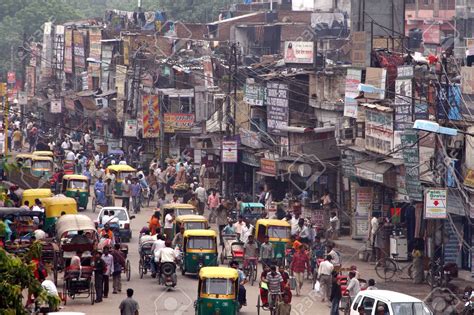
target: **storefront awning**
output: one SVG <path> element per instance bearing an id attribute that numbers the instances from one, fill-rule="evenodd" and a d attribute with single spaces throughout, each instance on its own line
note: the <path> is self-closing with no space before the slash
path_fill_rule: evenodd
<path id="1" fill-rule="evenodd" d="M 360 177 L 360 178 L 380 183 L 384 183 L 384 174 L 394 165 L 387 163 L 383 162 L 369 161 L 364 162 L 355 165 L 356 169 L 356 176 Z"/>

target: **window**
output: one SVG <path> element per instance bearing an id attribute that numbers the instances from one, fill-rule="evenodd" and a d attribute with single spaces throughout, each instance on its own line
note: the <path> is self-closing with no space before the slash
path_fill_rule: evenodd
<path id="1" fill-rule="evenodd" d="M 74 180 L 70 180 L 69 183 L 68 188 L 72 189 L 76 189 L 85 190 L 88 188 L 88 182 L 86 181 Z"/>
<path id="2" fill-rule="evenodd" d="M 192 237 L 190 238 L 189 238 L 187 247 L 190 249 L 214 249 L 215 247 L 215 243 L 213 239 L 208 237 Z"/>
<path id="3" fill-rule="evenodd" d="M 378 315 L 390 315 L 388 305 L 386 303 L 378 301 L 377 303 L 376 312 L 375 314 Z"/>
<path id="4" fill-rule="evenodd" d="M 362 302 L 362 306 L 364 307 L 365 313 L 367 315 L 371 315 L 372 313 L 373 308 L 375 303 L 375 300 L 372 298 L 368 297 L 364 297 L 363 301 Z"/>
<path id="5" fill-rule="evenodd" d="M 290 228 L 288 227 L 284 227 L 271 226 L 268 230 L 268 236 L 271 238 L 289 238 L 290 236 Z"/>
<path id="6" fill-rule="evenodd" d="M 203 222 L 188 222 L 186 223 L 185 224 L 185 230 L 203 229 L 206 229 L 205 223 Z"/>
<path id="7" fill-rule="evenodd" d="M 228 279 L 206 279 L 204 283 L 202 285 L 202 293 L 207 294 L 216 294 L 227 295 L 234 294 L 234 287 L 232 281 Z"/>
<path id="8" fill-rule="evenodd" d="M 35 161 L 33 164 L 33 168 L 46 169 L 50 169 L 51 167 L 51 162 L 47 161 Z"/>
<path id="9" fill-rule="evenodd" d="M 356 299 L 354 303 L 353 304 L 352 309 L 356 311 L 357 311 L 358 307 L 359 304 L 362 298 L 362 295 L 359 295 Z"/>
<path id="10" fill-rule="evenodd" d="M 420 302 L 411 303 L 407 302 L 408 303 L 392 303 L 392 310 L 394 314 L 401 315 L 430 315 L 431 313 L 428 309 L 424 303 Z"/>

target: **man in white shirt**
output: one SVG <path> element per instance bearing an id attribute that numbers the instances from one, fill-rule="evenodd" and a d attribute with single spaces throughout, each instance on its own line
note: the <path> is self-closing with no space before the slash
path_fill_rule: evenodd
<path id="1" fill-rule="evenodd" d="M 109 222 L 111 218 L 109 214 L 109 211 L 108 210 L 104 210 L 101 220 L 101 224 L 104 225 Z"/>
<path id="2" fill-rule="evenodd" d="M 151 265 L 151 269 L 152 277 L 156 277 L 157 267 L 156 263 L 159 261 L 159 251 L 163 248 L 165 247 L 165 243 L 164 238 L 161 234 L 156 241 L 153 244 L 151 249 L 153 254 L 154 260 L 154 261 Z"/>
<path id="3" fill-rule="evenodd" d="M 348 283 L 347 290 L 352 301 L 355 297 L 360 291 L 360 285 L 359 281 L 356 277 L 356 273 L 354 271 L 350 271 L 349 274 L 349 279 L 350 279 Z"/>
<path id="4" fill-rule="evenodd" d="M 374 215 L 371 220 L 370 223 L 371 227 L 370 232 L 370 239 L 371 245 L 374 243 L 375 239 L 375 234 L 378 230 L 379 225 L 379 221 L 377 217 L 377 216 Z"/>
<path id="5" fill-rule="evenodd" d="M 246 224 L 243 220 L 243 217 L 241 216 L 239 216 L 238 221 L 234 223 L 234 230 L 237 235 L 238 235 L 239 239 L 242 234 L 243 230 L 246 226 Z"/>
<path id="6" fill-rule="evenodd" d="M 289 223 L 290 223 L 291 227 L 291 235 L 295 235 L 297 234 L 298 224 L 300 216 L 300 214 L 296 212 L 292 218 Z"/>
<path id="7" fill-rule="evenodd" d="M 340 254 L 334 249 L 333 245 L 327 245 L 327 247 L 328 255 L 331 256 L 332 260 L 330 261 L 336 266 L 340 266 L 341 264 Z"/>
<path id="8" fill-rule="evenodd" d="M 172 211 L 165 216 L 164 232 L 167 240 L 171 240 L 172 233 L 173 227 L 174 218 L 174 214 Z"/>
<path id="9" fill-rule="evenodd" d="M 75 155 L 73 151 L 69 151 L 66 155 L 66 160 L 69 161 L 74 161 L 75 159 Z"/>
<path id="10" fill-rule="evenodd" d="M 61 144 L 61 148 L 64 150 L 69 150 L 69 142 L 66 140 L 64 140 Z"/>
<path id="11" fill-rule="evenodd" d="M 165 243 L 166 247 L 162 248 L 159 252 L 159 262 L 160 264 L 167 263 L 171 263 L 176 264 L 176 261 L 178 257 L 177 253 L 171 246 L 171 241 L 167 240 Z M 177 272 L 173 273 L 172 278 L 173 283 L 177 284 L 177 277 L 176 273 Z"/>
<path id="12" fill-rule="evenodd" d="M 198 214 L 201 215 L 204 213 L 204 208 L 208 198 L 206 190 L 203 186 L 202 182 L 199 186 L 194 192 L 196 195 L 199 202 Z"/>
<path id="13" fill-rule="evenodd" d="M 332 273 L 334 269 L 334 265 L 331 263 L 332 259 L 331 255 L 327 255 L 326 260 L 320 263 L 318 270 L 318 280 L 320 281 L 322 300 L 324 303 L 326 299 L 329 300 L 331 295 L 332 281 Z"/>

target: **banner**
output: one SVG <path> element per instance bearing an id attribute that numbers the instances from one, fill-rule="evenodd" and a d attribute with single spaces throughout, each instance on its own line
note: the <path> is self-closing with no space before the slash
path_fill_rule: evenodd
<path id="1" fill-rule="evenodd" d="M 138 126 L 137 120 L 133 119 L 131 120 L 126 120 L 124 126 L 124 136 L 127 137 L 135 137 L 137 136 Z"/>
<path id="2" fill-rule="evenodd" d="M 97 60 L 101 60 L 101 41 L 102 37 L 101 30 L 98 28 L 91 28 L 89 31 L 89 57 L 94 59 Z M 90 75 L 93 77 L 100 77 L 100 64 L 90 63 L 89 64 Z"/>
<path id="3" fill-rule="evenodd" d="M 159 100 L 157 95 L 143 95 L 142 101 L 143 123 L 143 138 L 158 138 L 160 133 L 159 116 Z"/>
<path id="4" fill-rule="evenodd" d="M 448 194 L 447 189 L 428 189 L 425 194 L 425 219 L 447 219 L 447 198 Z"/>
<path id="5" fill-rule="evenodd" d="M 382 154 L 390 154 L 393 149 L 394 145 L 393 115 L 392 109 L 385 107 L 391 111 L 385 111 L 366 108 L 365 111 L 366 120 L 365 139 L 365 149 Z"/>
<path id="6" fill-rule="evenodd" d="M 358 108 L 358 101 L 354 98 L 359 95 L 358 87 L 361 82 L 362 74 L 362 70 L 354 69 L 348 69 L 345 82 L 345 93 L 344 110 L 344 114 L 342 114 L 346 117 L 357 118 Z"/>
<path id="7" fill-rule="evenodd" d="M 288 90 L 288 85 L 286 84 L 274 82 L 268 82 L 267 85 L 267 96 L 266 100 L 267 108 L 267 122 L 268 132 L 272 134 L 279 135 L 284 135 L 287 133 L 281 130 L 288 126 L 289 113 L 288 102 L 289 95 Z"/>
<path id="8" fill-rule="evenodd" d="M 309 64 L 313 64 L 314 60 L 314 42 L 298 41 L 286 41 L 284 48 L 284 59 L 285 63 Z"/>
<path id="9" fill-rule="evenodd" d="M 379 99 L 381 100 L 385 98 L 386 79 L 387 75 L 387 70 L 382 68 L 370 68 L 370 67 L 366 69 L 366 84 L 374 87 L 381 92 L 371 93 L 366 92 L 364 94 L 366 98 L 375 99 Z"/>
<path id="10" fill-rule="evenodd" d="M 408 129 L 402 132 L 401 139 L 401 146 L 403 149 L 403 158 L 405 166 L 405 184 L 406 190 L 410 200 L 415 201 L 423 201 L 423 190 L 420 182 L 420 178 L 419 174 L 420 170 L 419 165 L 420 165 L 418 132 L 412 129 Z"/>
<path id="11" fill-rule="evenodd" d="M 52 22 L 46 22 L 44 24 L 43 43 L 42 47 L 41 64 L 41 70 L 40 74 L 42 79 L 47 79 L 52 77 L 52 68 L 53 46 L 52 48 L 53 42 L 52 34 L 53 32 L 53 26 Z"/>
<path id="12" fill-rule="evenodd" d="M 84 40 L 84 36 L 81 31 L 75 30 L 73 31 L 74 51 L 74 66 L 76 70 L 76 74 L 79 70 L 81 72 L 86 68 L 85 61 L 85 51 Z"/>
<path id="13" fill-rule="evenodd" d="M 164 132 L 167 133 L 174 133 L 175 131 L 182 130 L 190 130 L 194 123 L 195 118 L 194 114 L 172 113 L 164 113 Z"/>
<path id="14" fill-rule="evenodd" d="M 67 73 L 72 74 L 73 72 L 73 50 L 72 46 L 73 42 L 73 32 L 71 29 L 67 29 L 66 31 L 65 29 L 65 42 L 64 63 L 64 72 Z"/>

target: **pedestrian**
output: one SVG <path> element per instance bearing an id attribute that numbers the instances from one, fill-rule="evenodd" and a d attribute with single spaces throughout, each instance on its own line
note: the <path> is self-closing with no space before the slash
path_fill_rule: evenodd
<path id="1" fill-rule="evenodd" d="M 265 235 L 264 239 L 264 243 L 261 244 L 260 249 L 260 258 L 262 262 L 263 267 L 272 265 L 274 256 L 274 249 L 273 245 L 269 242 L 269 237 Z"/>
<path id="2" fill-rule="evenodd" d="M 356 277 L 356 273 L 354 271 L 350 271 L 349 274 L 349 278 L 350 280 L 348 281 L 347 290 L 349 294 L 351 301 L 353 301 L 353 300 L 360 291 L 360 285 L 359 281 Z"/>
<path id="3" fill-rule="evenodd" d="M 291 266 L 290 267 L 296 279 L 297 284 L 296 287 L 296 295 L 299 296 L 303 285 L 304 279 L 304 273 L 306 269 L 310 274 L 311 270 L 308 256 L 305 250 L 305 245 L 301 244 L 299 248 L 295 253 L 291 262 Z"/>
<path id="4" fill-rule="evenodd" d="M 133 298 L 134 290 L 128 287 L 127 292 L 127 298 L 121 301 L 119 308 L 120 310 L 120 315 L 139 315 L 139 306 L 138 302 L 134 299 Z"/>
<path id="5" fill-rule="evenodd" d="M 342 295 L 340 282 L 337 278 L 337 272 L 333 271 L 332 274 L 332 285 L 330 298 L 331 304 L 331 308 L 330 315 L 339 315 L 339 305 L 342 298 Z"/>
<path id="6" fill-rule="evenodd" d="M 206 189 L 204 188 L 202 183 L 200 183 L 198 187 L 194 191 L 196 195 L 199 202 L 199 206 L 197 210 L 197 211 L 199 215 L 203 215 L 206 202 L 208 197 L 207 194 Z"/>
<path id="7" fill-rule="evenodd" d="M 338 236 L 340 226 L 340 222 L 336 212 L 331 212 L 331 214 L 329 222 L 330 227 L 329 228 L 327 231 L 327 234 L 326 239 L 331 240 L 336 240 Z"/>
<path id="8" fill-rule="evenodd" d="M 114 200 L 114 189 L 113 185 L 112 180 L 111 178 L 107 178 L 105 185 L 105 186 L 106 206 L 113 207 L 115 203 Z"/>
<path id="9" fill-rule="evenodd" d="M 141 187 L 139 183 L 137 178 L 133 178 L 132 183 L 130 187 L 130 193 L 132 201 L 132 207 L 135 213 L 141 212 L 140 211 L 140 203 Z"/>
<path id="10" fill-rule="evenodd" d="M 378 290 L 378 289 L 375 285 L 375 280 L 373 279 L 369 279 L 367 283 L 367 285 L 368 285 L 366 290 Z"/>
<path id="11" fill-rule="evenodd" d="M 122 207 L 126 208 L 129 212 L 130 210 L 130 200 L 131 194 L 130 196 L 131 188 L 131 175 L 128 175 L 124 180 L 122 183 Z"/>
<path id="12" fill-rule="evenodd" d="M 104 246 L 103 250 L 103 254 L 102 258 L 106 265 L 106 270 L 103 275 L 103 296 L 104 298 L 108 298 L 109 287 L 109 283 L 110 275 L 112 275 L 114 271 L 114 261 L 113 257 L 110 253 L 109 250 L 110 250 L 109 246 Z"/>
<path id="13" fill-rule="evenodd" d="M 216 190 L 213 190 L 212 194 L 209 196 L 207 202 L 208 202 L 208 206 L 210 211 L 208 220 L 210 224 L 211 223 L 215 223 L 215 214 L 216 210 L 219 205 L 220 198 Z"/>
<path id="14" fill-rule="evenodd" d="M 166 237 L 166 240 L 173 240 L 171 239 L 173 232 L 173 224 L 175 219 L 173 210 L 172 211 L 165 215 L 164 233 Z"/>
<path id="15" fill-rule="evenodd" d="M 332 274 L 334 270 L 334 266 L 331 262 L 332 260 L 332 256 L 328 255 L 327 254 L 325 261 L 321 262 L 318 269 L 318 279 L 320 283 L 320 289 L 322 297 L 322 302 L 324 302 L 330 298 L 331 291 L 332 285 Z"/>
<path id="16" fill-rule="evenodd" d="M 227 201 L 223 201 L 218 207 L 216 211 L 216 222 L 218 227 L 220 242 L 221 246 L 223 243 L 222 231 L 227 223 L 228 215 L 228 208 L 229 202 Z"/>
<path id="17" fill-rule="evenodd" d="M 106 263 L 105 262 L 102 258 L 102 254 L 100 251 L 96 251 L 94 255 L 94 259 L 93 263 L 94 267 L 94 273 L 95 279 L 94 279 L 96 295 L 96 299 L 95 302 L 98 303 L 102 302 L 103 295 L 104 281 L 104 277 L 103 279 L 104 274 L 107 269 Z"/>
<path id="18" fill-rule="evenodd" d="M 22 134 L 20 130 L 16 128 L 12 135 L 13 143 L 13 149 L 17 151 L 21 151 L 22 145 L 21 146 L 22 140 Z"/>
<path id="19" fill-rule="evenodd" d="M 114 263 L 112 276 L 113 278 L 113 294 L 118 294 L 116 293 L 121 292 L 121 277 L 122 269 L 124 269 L 126 263 L 124 254 L 120 249 L 120 244 L 116 243 L 113 250 L 111 254 L 113 257 L 113 261 Z"/>
<path id="20" fill-rule="evenodd" d="M 243 231 L 244 227 L 246 227 L 246 223 L 242 220 L 244 219 L 242 215 L 241 214 L 238 218 L 238 221 L 234 223 L 234 230 L 240 240 L 240 237 Z"/>

